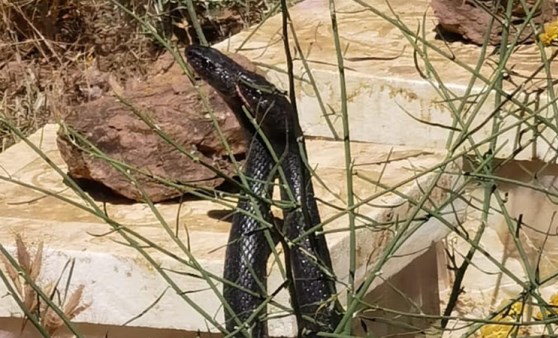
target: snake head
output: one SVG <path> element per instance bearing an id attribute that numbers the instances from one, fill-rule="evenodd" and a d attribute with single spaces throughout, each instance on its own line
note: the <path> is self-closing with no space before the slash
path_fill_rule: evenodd
<path id="1" fill-rule="evenodd" d="M 211 86 L 215 89 L 222 95 L 229 98 L 233 97 L 237 95 L 237 91 L 236 87 L 241 75 L 247 71 L 231 59 L 219 51 L 213 48 L 196 45 L 187 47 L 185 53 L 188 62 L 197 74 Z"/>
<path id="2" fill-rule="evenodd" d="M 279 92 L 274 85 L 268 82 L 265 78 L 258 74 L 247 70 L 233 60 L 216 49 L 202 46 L 190 46 L 186 48 L 185 54 L 188 62 L 197 74 L 212 87 L 223 97 L 242 125 L 249 130 L 254 130 L 254 125 L 247 117 L 244 107 L 260 126 L 266 136 L 271 139 L 277 139 L 284 143 L 285 136 L 292 126 L 296 126 L 296 117 L 292 107 L 283 93 Z"/>
<path id="3" fill-rule="evenodd" d="M 241 98 L 239 87 L 244 88 L 251 87 L 261 94 L 269 93 L 273 93 L 278 90 L 260 75 L 247 70 L 235 61 L 219 51 L 210 47 L 196 45 L 187 47 L 185 53 L 188 62 L 197 74 L 212 87 L 227 99 L 238 99 L 243 101 L 248 98 Z"/>

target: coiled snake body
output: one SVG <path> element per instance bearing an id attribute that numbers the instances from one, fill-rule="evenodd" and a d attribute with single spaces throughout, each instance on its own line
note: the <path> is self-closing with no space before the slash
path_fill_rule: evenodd
<path id="1" fill-rule="evenodd" d="M 332 332 L 340 321 L 341 312 L 336 297 L 335 281 L 332 273 L 330 256 L 324 235 L 313 233 L 303 236 L 304 232 L 321 223 L 312 185 L 310 173 L 304 162 L 305 147 L 297 115 L 286 97 L 260 75 L 248 71 L 220 52 L 209 47 L 191 46 L 185 50 L 188 62 L 200 77 L 220 93 L 230 107 L 245 130 L 249 141 L 249 150 L 244 170 L 250 194 L 243 193 L 234 216 L 225 258 L 224 279 L 236 284 L 225 283 L 223 293 L 233 312 L 225 311 L 226 328 L 230 332 L 236 331 L 239 324 L 246 323 L 253 338 L 267 337 L 267 326 L 265 322 L 266 309 L 264 301 L 268 295 L 266 290 L 267 262 L 274 246 L 281 241 L 289 261 L 294 283 L 291 294 L 291 303 L 298 306 L 297 324 L 300 336 L 310 337 L 319 332 Z M 282 227 L 274 226 L 270 205 L 275 176 L 280 178 L 282 200 L 296 202 L 283 210 L 283 223 Z"/>

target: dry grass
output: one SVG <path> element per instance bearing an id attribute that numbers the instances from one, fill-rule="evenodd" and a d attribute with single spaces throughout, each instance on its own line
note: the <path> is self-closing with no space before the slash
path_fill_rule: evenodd
<path id="1" fill-rule="evenodd" d="M 26 275 L 34 284 L 40 286 L 42 284 L 39 277 L 43 263 L 43 242 L 39 243 L 34 251 L 34 257 L 30 252 L 27 244 L 25 243 L 20 235 L 16 235 L 16 251 L 17 267 L 11 264 L 7 257 L 0 255 L 0 261 L 2 261 L 7 274 L 19 298 L 21 299 L 26 310 L 39 318 L 41 324 L 50 335 L 54 334 L 65 325 L 63 321 L 49 304 L 41 300 L 37 293 L 36 289 L 21 276 Z M 82 303 L 82 298 L 84 289 L 84 285 L 78 285 L 72 293 L 65 300 L 61 300 L 54 295 L 65 294 L 64 290 L 59 290 L 57 284 L 48 281 L 47 285 L 41 288 L 45 294 L 50 295 L 50 299 L 54 302 L 58 299 L 56 306 L 60 308 L 66 317 L 71 320 L 86 309 L 91 305 Z M 26 324 L 26 321 L 23 322 L 22 331 Z"/>
<path id="2" fill-rule="evenodd" d="M 0 0 L 0 116 L 9 120 L 20 128 L 27 135 L 48 122 L 64 114 L 68 107 L 94 99 L 109 90 L 111 81 L 122 84 L 127 78 L 145 75 L 153 61 L 163 50 L 145 31 L 136 20 L 118 9 L 111 0 Z M 277 0 L 226 0 L 222 1 L 195 0 L 199 20 L 210 41 L 218 41 L 261 19 Z M 159 33 L 175 43 L 185 45 L 190 43 L 194 34 L 185 6 L 176 1 L 166 0 L 124 0 L 124 5 L 156 27 Z M 0 152 L 18 140 L 0 125 Z"/>

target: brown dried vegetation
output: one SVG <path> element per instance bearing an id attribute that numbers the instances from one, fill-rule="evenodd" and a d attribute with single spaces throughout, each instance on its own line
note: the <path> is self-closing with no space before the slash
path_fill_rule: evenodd
<path id="1" fill-rule="evenodd" d="M 19 127 L 25 134 L 29 134 L 47 122 L 65 114 L 68 107 L 90 101 L 109 91 L 113 83 L 123 83 L 126 79 L 144 76 L 155 58 L 162 52 L 162 48 L 134 17 L 120 9 L 112 0 L 0 0 L 0 118 L 4 118 Z M 215 42 L 239 31 L 244 27 L 260 20 L 276 1 L 265 0 L 229 1 L 216 2 L 201 0 L 194 0 L 198 20 L 210 42 Z M 156 29 L 159 34 L 173 43 L 187 46 L 195 36 L 184 1 L 172 0 L 145 1 L 137 0 L 124 0 L 118 2 Z M 18 140 L 5 126 L 0 123 L 0 152 Z"/>
<path id="2" fill-rule="evenodd" d="M 20 235 L 16 235 L 16 255 L 17 265 L 14 265 L 5 255 L 0 255 L 0 261 L 2 261 L 6 272 L 14 288 L 16 295 L 22 302 L 25 310 L 38 318 L 41 324 L 49 334 L 54 334 L 61 328 L 65 326 L 63 321 L 50 305 L 41 298 L 36 291 L 36 287 L 40 287 L 44 294 L 46 294 L 55 305 L 60 308 L 69 321 L 88 308 L 90 304 L 82 304 L 82 300 L 84 285 L 78 285 L 65 301 L 54 296 L 62 293 L 54 283 L 47 283 L 46 287 L 41 287 L 42 282 L 38 278 L 40 274 L 43 262 L 43 244 L 41 241 L 36 247 L 34 256 L 31 255 L 27 245 L 23 240 Z M 23 322 L 22 331 L 26 324 L 26 321 Z M 33 283 L 28 283 L 24 276 Z"/>

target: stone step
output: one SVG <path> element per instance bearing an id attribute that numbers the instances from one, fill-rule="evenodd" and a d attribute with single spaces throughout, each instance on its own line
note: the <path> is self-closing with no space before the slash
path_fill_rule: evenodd
<path id="1" fill-rule="evenodd" d="M 32 253 L 40 242 L 44 243 L 44 254 L 38 284 L 44 287 L 69 273 L 65 264 L 74 263 L 69 292 L 83 284 L 83 303 L 91 305 L 76 317 L 77 322 L 99 325 L 122 325 L 140 314 L 152 304 L 157 304 L 129 325 L 141 327 L 195 331 L 216 330 L 170 287 L 153 266 L 137 250 L 121 243 L 125 240 L 101 219 L 88 211 L 92 208 L 63 182 L 62 177 L 25 143 L 20 142 L 0 155 L 1 174 L 0 191 L 0 244 L 13 254 L 16 250 L 14 236 L 20 233 Z M 444 153 L 436 150 L 418 149 L 362 143 L 352 143 L 355 173 L 354 184 L 356 201 L 362 204 L 355 211 L 357 218 L 357 283 L 361 282 L 366 273 L 375 268 L 376 262 L 394 235 L 393 223 L 404 222 L 416 208 L 400 195 L 419 199 L 432 184 L 437 184 L 431 195 L 431 206 L 442 205 L 449 197 L 448 190 L 459 183 L 458 162 L 450 164 L 446 172 L 438 178 L 436 170 L 413 179 L 416 174 L 437 166 L 444 160 Z M 348 219 L 345 211 L 346 191 L 343 142 L 308 140 L 309 163 L 316 169 L 315 187 L 335 270 L 341 282 L 348 279 L 349 247 Z M 228 207 L 213 201 L 189 199 L 181 203 L 160 203 L 155 206 L 173 234 L 177 230 L 177 240 L 185 246 L 204 270 L 218 277 L 222 275 L 224 252 L 230 224 L 222 218 L 236 205 L 233 200 Z M 146 203 L 116 203 L 108 196 L 95 200 L 95 205 L 126 229 L 147 238 L 182 260 L 190 261 Z M 219 299 L 204 280 L 196 277 L 200 273 L 172 257 L 148 248 L 146 252 L 161 267 L 192 302 L 222 323 L 222 311 Z M 447 234 L 448 228 L 432 217 L 429 221 L 417 221 L 410 223 L 414 233 L 381 270 L 375 284 L 396 274 Z M 65 173 L 65 166 L 57 150 L 55 141 L 57 125 L 47 125 L 28 139 Z M 293 317 L 281 317 L 268 321 L 272 336 L 295 336 L 295 325 Z M 0 319 L 21 317 L 22 313 L 11 297 L 0 297 Z M 283 282 L 276 263 L 270 263 L 273 270 L 269 279 L 270 291 Z M 286 292 L 281 292 L 276 299 L 285 305 L 289 304 Z M 6 286 L 0 282 L 0 294 L 7 294 Z M 455 208 L 462 211 L 463 205 L 448 205 L 446 209 Z M 374 181 L 394 189 L 388 192 Z M 41 190 L 20 186 L 17 181 Z M 72 205 L 59 199 L 64 198 L 77 204 Z M 220 291 L 219 281 L 212 280 Z M 270 308 L 271 313 L 278 312 L 278 308 Z M 8 176 L 13 182 L 5 181 Z"/>
<path id="2" fill-rule="evenodd" d="M 337 22 L 344 60 L 351 139 L 384 144 L 446 149 L 450 135 L 456 140 L 456 133 L 442 126 L 452 126 L 453 115 L 437 91 L 438 84 L 427 81 L 420 74 L 415 64 L 414 49 L 400 29 L 353 0 L 336 0 Z M 339 71 L 328 0 L 306 0 L 290 9 L 290 16 L 303 56 L 296 52 L 292 32 L 289 40 L 294 60 L 294 74 L 303 80 L 296 82 L 296 94 L 301 122 L 306 134 L 327 137 L 342 137 L 341 100 L 339 81 Z M 402 0 L 385 1 L 362 1 L 392 19 L 396 16 L 413 32 L 425 33 L 425 39 L 431 46 L 428 51 L 431 66 L 448 89 L 458 98 L 463 96 L 472 77 L 471 72 L 480 60 L 480 73 L 486 79 L 492 77 L 499 55 L 481 58 L 481 47 L 457 42 L 448 43 L 435 37 L 437 20 L 427 0 L 410 1 Z M 220 49 L 239 52 L 258 64 L 272 82 L 284 89 L 289 89 L 280 15 L 276 15 L 256 29 L 247 30 L 217 45 Z M 539 124 L 540 137 L 532 144 L 533 130 L 513 128 L 499 136 L 496 157 L 507 158 L 513 155 L 518 160 L 538 159 L 548 162 L 556 162 L 552 145 L 556 140 L 555 132 Z M 515 72 L 510 79 L 520 84 L 542 65 L 537 45 L 520 46 L 512 55 L 507 65 Z M 540 107 L 536 115 L 524 122 L 534 125 L 543 117 L 551 117 L 554 122 L 552 108 L 542 109 L 549 100 L 545 93 L 534 95 L 537 88 L 544 88 L 547 84 L 544 74 L 540 73 L 540 80 L 529 82 L 513 97 L 531 108 Z M 489 149 L 486 140 L 491 134 L 492 123 L 485 123 L 494 111 L 494 95 L 490 95 L 467 130 L 480 129 L 471 136 L 475 143 L 485 143 L 478 149 L 483 153 Z M 508 103 L 503 108 L 501 129 L 516 124 L 527 116 Z M 486 89 L 486 82 L 476 79 L 471 96 Z M 318 87 L 316 91 L 310 83 L 309 73 L 304 67 L 301 59 L 305 59 Z M 473 103 L 468 111 L 461 116 L 465 120 L 478 105 Z M 558 63 L 552 62 L 549 67 L 554 74 L 558 69 Z M 466 142 L 459 149 L 470 151 L 470 143 Z M 515 87 L 506 82 L 506 89 L 511 92 Z M 424 62 L 419 59 L 420 69 L 425 72 Z M 320 109 L 319 98 L 323 101 L 325 112 Z M 521 146 L 526 147 L 517 154 L 513 152 Z M 463 67 L 450 61 L 453 56 Z M 458 105 L 461 100 L 454 100 L 453 104 Z"/>

